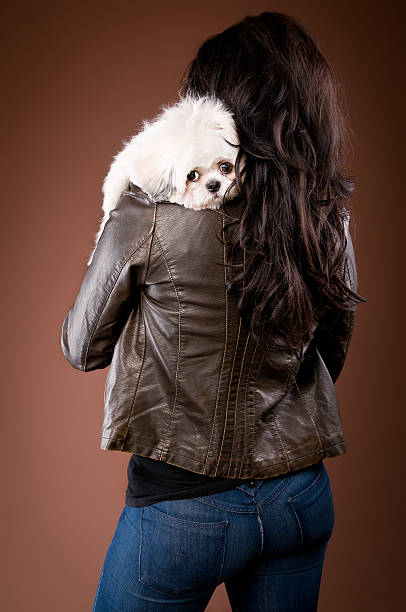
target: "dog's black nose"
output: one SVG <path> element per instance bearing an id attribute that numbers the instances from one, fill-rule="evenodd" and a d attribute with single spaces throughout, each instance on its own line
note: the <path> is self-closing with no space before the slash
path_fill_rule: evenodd
<path id="1" fill-rule="evenodd" d="M 217 192 L 220 188 L 221 184 L 220 181 L 216 180 L 212 180 L 214 181 L 209 181 L 206 185 L 207 189 L 211 192 L 213 193 Z"/>

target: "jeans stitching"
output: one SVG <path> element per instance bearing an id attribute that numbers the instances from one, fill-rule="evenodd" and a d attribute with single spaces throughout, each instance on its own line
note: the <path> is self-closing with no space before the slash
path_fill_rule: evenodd
<path id="1" fill-rule="evenodd" d="M 225 556 L 227 528 L 229 524 L 228 520 L 209 523 L 197 523 L 176 517 L 172 517 L 162 512 L 155 508 L 151 508 L 156 512 L 170 519 L 186 523 L 193 524 L 193 526 L 204 527 L 213 527 L 213 525 L 221 527 L 221 540 L 213 557 L 212 563 L 213 565 L 221 546 L 223 550 L 221 562 L 219 566 L 219 571 L 215 581 L 216 584 L 221 584 L 222 581 Z M 145 507 L 150 508 L 150 506 L 144 506 L 142 509 L 140 524 L 140 535 L 139 558 L 138 568 L 139 574 L 138 578 L 141 583 L 147 586 L 147 587 L 168 596 L 168 592 L 150 584 L 142 578 L 141 569 L 141 558 L 143 542 L 143 531 L 142 527 Z M 201 588 L 203 593 L 209 589 L 213 589 L 214 584 Z"/>
<path id="2" fill-rule="evenodd" d="M 292 496 L 289 496 L 289 501 L 293 501 L 294 503 L 296 499 L 297 499 L 302 495 L 312 489 L 318 482 L 322 476 L 324 471 L 323 468 L 324 466 L 322 462 L 320 462 L 320 467 L 319 471 L 317 475 L 309 485 L 303 490 L 296 494 Z"/>
<path id="3" fill-rule="evenodd" d="M 261 541 L 260 544 L 260 548 L 258 554 L 259 556 L 262 553 L 264 544 L 264 531 L 262 521 L 260 515 L 260 510 L 257 503 L 256 503 L 254 499 L 254 503 L 256 504 L 257 508 L 257 519 L 259 524 L 260 532 L 260 537 Z"/>
<path id="4" fill-rule="evenodd" d="M 291 481 L 294 475 L 294 473 L 289 473 L 286 477 L 286 482 L 284 482 L 282 487 L 273 494 L 270 499 L 267 499 L 264 503 L 259 506 L 259 510 L 261 511 L 262 510 L 268 505 L 277 499 L 285 490 Z"/>
<path id="5" fill-rule="evenodd" d="M 290 497 L 288 500 L 291 507 L 295 515 L 297 523 L 299 528 L 300 534 L 300 548 L 302 547 L 303 543 L 303 532 L 300 520 L 299 519 L 298 515 Z"/>
<path id="6" fill-rule="evenodd" d="M 145 507 L 160 515 L 164 519 L 168 519 L 178 523 L 194 526 L 200 528 L 207 529 L 224 529 L 224 526 L 228 524 L 228 521 L 217 521 L 209 522 L 197 521 L 193 521 L 185 519 L 178 517 L 172 516 L 156 508 L 151 505 Z"/>

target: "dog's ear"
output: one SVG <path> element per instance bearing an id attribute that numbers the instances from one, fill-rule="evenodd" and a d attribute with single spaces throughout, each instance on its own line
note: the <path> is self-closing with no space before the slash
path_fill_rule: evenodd
<path id="1" fill-rule="evenodd" d="M 126 142 L 124 148 L 116 155 L 103 184 L 104 199 L 103 209 L 107 216 L 117 203 L 123 190 L 127 188 L 130 181 L 135 185 L 139 187 L 154 200 L 166 200 L 176 189 L 174 163 L 171 154 L 171 148 L 166 146 L 165 136 L 163 131 L 157 123 L 153 129 L 148 129 L 149 123 L 145 126 L 143 131 L 139 132 Z"/>
<path id="2" fill-rule="evenodd" d="M 162 148 L 164 144 L 153 141 L 156 139 L 148 139 L 145 137 L 138 143 L 137 150 L 132 157 L 131 167 L 129 174 L 129 178 L 132 183 L 139 186 L 144 191 L 155 201 L 167 199 L 169 195 L 175 187 L 174 182 L 174 169 L 168 159 L 167 151 Z M 139 153 L 140 148 L 143 154 Z"/>

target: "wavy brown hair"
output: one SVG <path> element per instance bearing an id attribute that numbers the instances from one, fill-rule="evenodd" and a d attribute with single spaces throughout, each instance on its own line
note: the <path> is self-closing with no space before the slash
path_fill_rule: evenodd
<path id="1" fill-rule="evenodd" d="M 233 114 L 239 138 L 239 149 L 235 170 L 239 196 L 244 202 L 243 212 L 230 251 L 244 249 L 245 265 L 231 262 L 227 290 L 238 296 L 238 308 L 256 340 L 266 332 L 291 347 L 301 347 L 310 337 L 313 323 L 329 310 L 350 310 L 357 301 L 366 301 L 345 284 L 340 272 L 343 268 L 346 245 L 343 219 L 349 213 L 348 200 L 356 184 L 346 173 L 348 134 L 337 100 L 337 84 L 333 73 L 308 31 L 292 17 L 278 12 L 264 12 L 257 16 L 250 16 L 204 41 L 181 79 L 181 94 L 213 95 L 220 99 Z M 241 172 L 239 165 L 244 153 L 245 165 Z"/>

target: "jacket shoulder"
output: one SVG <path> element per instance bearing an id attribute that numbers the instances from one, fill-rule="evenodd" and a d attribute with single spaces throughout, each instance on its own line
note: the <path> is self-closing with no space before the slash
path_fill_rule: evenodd
<path id="1" fill-rule="evenodd" d="M 146 194 L 140 190 L 135 192 L 130 188 L 127 190 L 123 190 L 115 208 L 110 211 L 110 217 L 109 224 L 112 230 L 119 231 L 121 238 L 125 238 L 126 235 L 140 237 L 151 232 L 153 228 L 156 205 L 154 201 Z"/>

